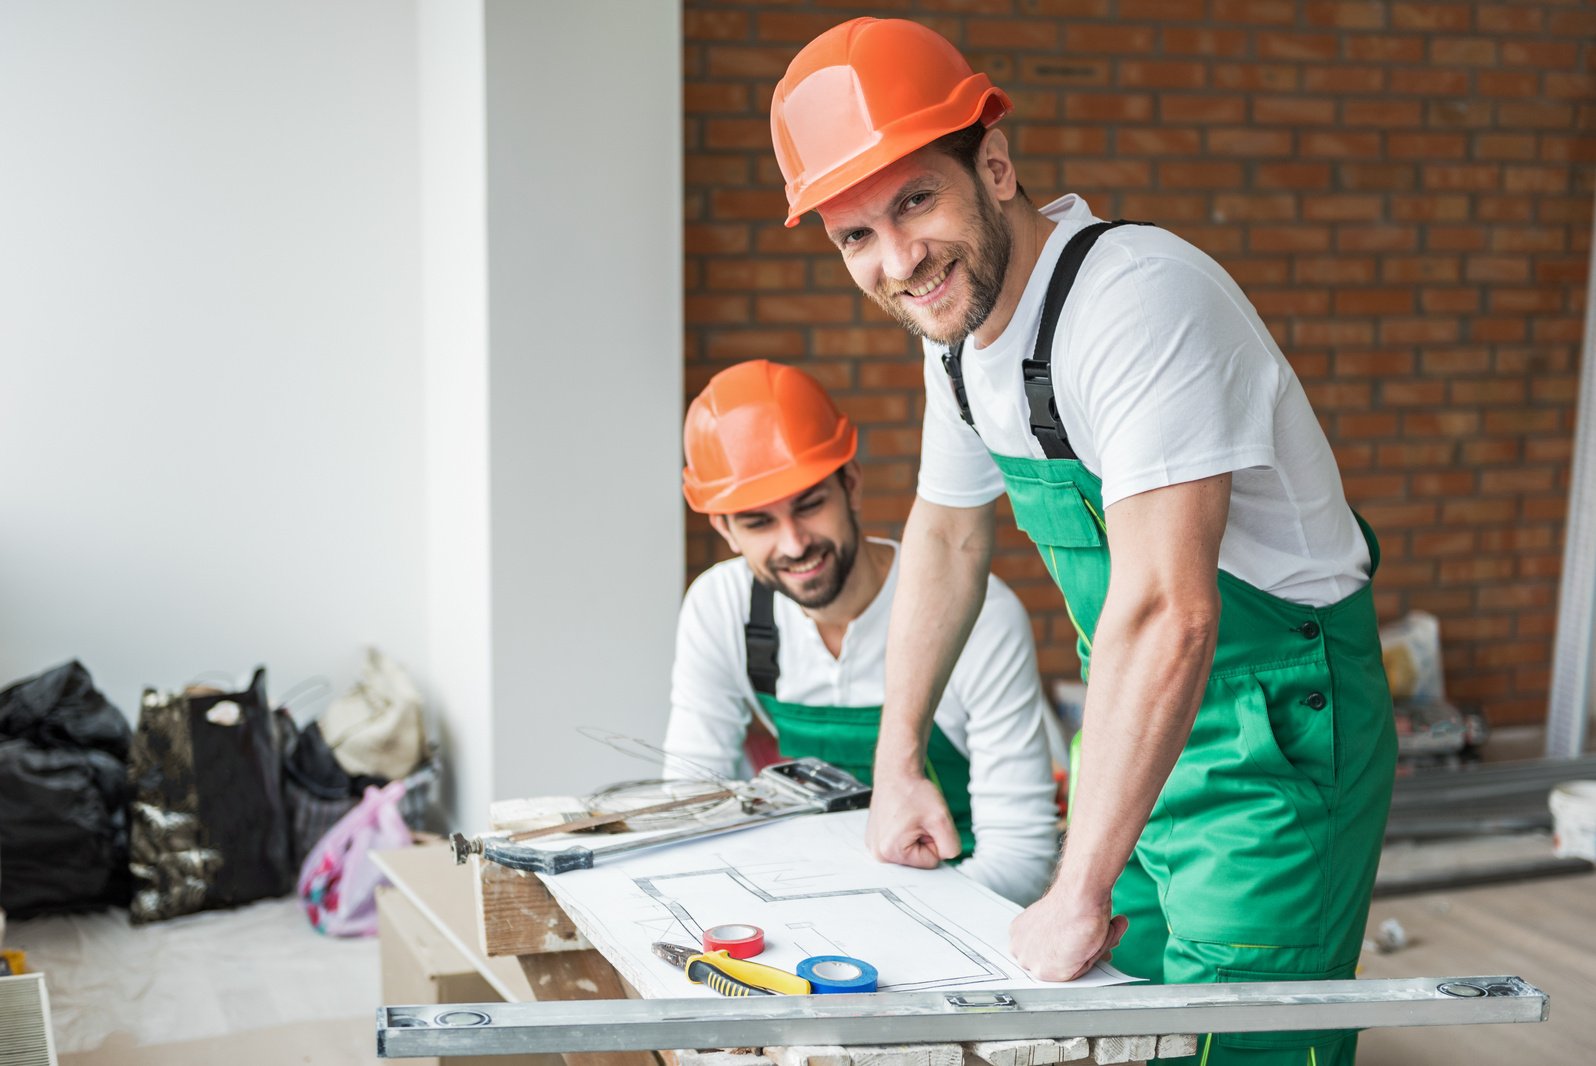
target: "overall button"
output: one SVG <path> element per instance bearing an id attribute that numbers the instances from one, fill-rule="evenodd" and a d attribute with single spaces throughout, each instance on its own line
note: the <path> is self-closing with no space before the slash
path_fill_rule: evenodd
<path id="1" fill-rule="evenodd" d="M 1314 621 L 1310 620 L 1295 628 L 1306 639 L 1314 639 L 1318 637 L 1321 631 L 1320 626 Z"/>
<path id="2" fill-rule="evenodd" d="M 1324 709 L 1327 704 L 1327 699 L 1321 692 L 1313 692 L 1308 695 L 1304 701 L 1307 706 L 1316 711 Z"/>

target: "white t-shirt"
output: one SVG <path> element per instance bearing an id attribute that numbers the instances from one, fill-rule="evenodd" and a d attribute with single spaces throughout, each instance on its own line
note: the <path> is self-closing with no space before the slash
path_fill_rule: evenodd
<path id="1" fill-rule="evenodd" d="M 1076 455 L 1103 483 L 1104 507 L 1137 493 L 1229 472 L 1233 474 L 1229 519 L 1220 547 L 1219 568 L 1283 599 L 1316 606 L 1334 603 L 1366 584 L 1371 557 L 1345 499 L 1333 454 L 1297 378 L 1246 297 L 1223 269 L 1207 255 L 1167 230 L 1148 226 L 1124 226 L 1103 233 L 1081 268 L 1058 323 L 1052 354 L 1052 378 L 1061 420 Z M 1070 194 L 1042 209 L 1056 223 L 1009 325 L 984 349 L 967 340 L 961 359 L 968 401 L 979 436 L 963 423 L 942 362 L 943 346 L 925 342 L 926 409 L 918 494 L 931 502 L 954 507 L 982 506 L 1004 492 L 1003 479 L 990 454 L 1045 458 L 1031 432 L 1020 364 L 1032 355 L 1048 283 L 1067 240 L 1095 219 L 1084 201 Z"/>
<path id="2" fill-rule="evenodd" d="M 1015 902 L 1029 904 L 1045 891 L 1058 856 L 1055 788 L 1042 715 L 1049 713 L 1041 690 L 1032 632 L 1026 611 L 1012 591 L 995 577 L 989 577 L 985 603 L 933 716 L 937 726 L 970 762 L 970 797 L 975 850 L 957 869 Z M 694 580 L 681 607 L 672 680 L 671 712 L 664 745 L 667 776 L 697 776 L 705 768 L 732 778 L 743 773 L 742 745 L 752 713 L 769 724 L 748 677 L 744 627 L 750 608 L 751 575 L 741 558 L 719 563 Z M 774 598 L 774 616 L 779 635 L 777 699 L 814 706 L 874 706 L 883 703 L 887 629 L 898 572 L 896 542 L 876 541 L 894 548 L 894 560 L 879 594 L 846 631 L 840 654 L 833 658 L 814 624 L 792 600 L 778 593 Z"/>

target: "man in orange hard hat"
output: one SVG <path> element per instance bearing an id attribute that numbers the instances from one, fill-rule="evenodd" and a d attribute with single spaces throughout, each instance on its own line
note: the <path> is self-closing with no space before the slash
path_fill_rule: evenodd
<path id="1" fill-rule="evenodd" d="M 754 360 L 720 371 L 693 402 L 686 417 L 684 494 L 739 557 L 709 568 L 690 587 L 681 608 L 665 747 L 670 775 L 739 775 L 746 733 L 756 718 L 774 733 L 783 757 L 819 756 L 869 782 L 880 718 L 887 625 L 898 572 L 896 543 L 859 535 L 861 472 L 855 458 L 858 431 L 813 378 L 794 367 Z M 1030 903 L 1045 890 L 1057 852 L 1057 815 L 1043 699 L 1027 613 L 1011 590 L 988 574 L 965 652 L 954 664 L 930 721 L 922 768 L 951 815 L 950 859 L 963 853 L 962 873 L 1017 902 Z"/>
<path id="2" fill-rule="evenodd" d="M 1004 492 L 1065 597 L 1090 674 L 1069 832 L 1054 884 L 1011 928 L 1015 958 L 1042 980 L 1071 980 L 1110 953 L 1125 971 L 1160 982 L 1351 978 L 1358 957 L 1391 789 L 1396 745 L 1369 584 L 1379 554 L 1372 534 L 1347 506 L 1333 456 L 1295 375 L 1247 299 L 1217 262 L 1155 225 L 1100 221 L 1075 195 L 1036 208 L 1021 189 L 1000 122 L 1011 100 L 937 34 L 910 21 L 857 19 L 824 32 L 795 57 L 772 97 L 772 137 L 789 199 L 788 225 L 815 210 L 858 286 L 924 341 L 927 399 L 917 497 L 906 526 L 891 628 L 869 838 L 880 859 L 928 866 L 956 847 L 947 811 L 922 770 L 924 723 L 980 601 L 994 536 L 995 498 Z M 1201 1051 L 1203 1063 L 1350 1063 L 1356 1036 L 1333 1032 L 1209 1035 Z"/>

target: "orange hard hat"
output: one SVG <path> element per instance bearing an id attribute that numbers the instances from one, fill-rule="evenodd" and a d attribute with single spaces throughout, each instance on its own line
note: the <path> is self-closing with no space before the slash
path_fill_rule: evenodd
<path id="1" fill-rule="evenodd" d="M 1010 98 L 984 74 L 974 72 L 957 48 L 936 32 L 909 20 L 860 17 L 835 27 L 815 38 L 794 58 L 774 92 L 771 109 L 772 137 L 789 204 L 787 227 L 794 226 L 803 215 L 866 178 L 942 136 L 980 121 L 990 128 L 1013 108 Z"/>
<path id="2" fill-rule="evenodd" d="M 689 506 L 698 513 L 731 514 L 764 506 L 816 485 L 853 458 L 857 449 L 857 430 L 852 421 L 838 410 L 818 380 L 796 368 L 763 360 L 740 363 L 716 374 L 689 407 L 684 428 L 685 467 L 683 473 L 683 492 Z"/>

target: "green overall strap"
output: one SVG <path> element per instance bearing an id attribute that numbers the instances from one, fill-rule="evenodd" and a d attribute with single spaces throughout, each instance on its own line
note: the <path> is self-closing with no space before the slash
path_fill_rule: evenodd
<path id="1" fill-rule="evenodd" d="M 757 696 L 774 726 L 781 755 L 787 758 L 817 757 L 845 770 L 867 784 L 872 781 L 874 757 L 880 730 L 881 706 L 821 706 L 778 700 L 775 689 L 779 673 L 776 663 L 780 637 L 774 619 L 773 590 L 757 581 L 753 582 L 750 615 L 745 631 L 748 654 L 748 675 Z M 927 750 L 926 773 L 942 793 L 959 834 L 965 858 L 974 852 L 974 840 L 969 793 L 970 762 L 934 722 Z"/>

